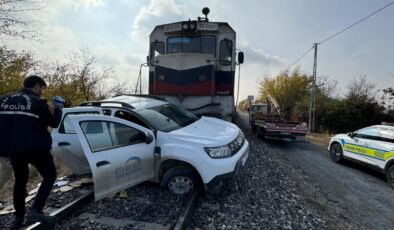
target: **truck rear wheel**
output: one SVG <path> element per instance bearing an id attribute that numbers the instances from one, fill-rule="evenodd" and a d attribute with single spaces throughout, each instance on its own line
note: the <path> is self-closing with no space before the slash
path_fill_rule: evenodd
<path id="1" fill-rule="evenodd" d="M 253 132 L 256 132 L 256 127 L 253 123 L 251 129 Z"/>
<path id="2" fill-rule="evenodd" d="M 386 174 L 388 184 L 394 189 L 394 165 L 391 165 Z"/>
<path id="3" fill-rule="evenodd" d="M 260 127 L 256 127 L 256 134 L 258 138 L 265 139 L 265 130 L 264 129 Z"/>
<path id="4" fill-rule="evenodd" d="M 166 188 L 171 192 L 177 195 L 182 195 L 187 194 L 193 191 L 196 187 L 200 186 L 200 181 L 199 177 L 195 171 L 189 167 L 187 166 L 177 166 L 172 168 L 165 172 L 160 183 L 161 187 Z"/>
<path id="5" fill-rule="evenodd" d="M 330 156 L 331 160 L 337 163 L 340 163 L 342 161 L 343 157 L 343 153 L 341 145 L 337 143 L 333 144 L 332 143 L 330 150 Z"/>

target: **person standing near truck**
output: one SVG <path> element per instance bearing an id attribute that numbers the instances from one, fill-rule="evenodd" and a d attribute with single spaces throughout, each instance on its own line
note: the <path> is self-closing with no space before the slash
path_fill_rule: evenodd
<path id="1" fill-rule="evenodd" d="M 58 104 L 52 105 L 48 104 L 46 100 L 41 98 L 42 93 L 46 86 L 45 82 L 41 77 L 34 75 L 30 75 L 24 81 L 24 88 L 15 93 L 0 96 L 0 156 L 5 157 L 9 156 L 14 173 L 15 181 L 13 195 L 15 214 L 15 220 L 12 227 L 14 229 L 19 229 L 23 224 L 25 212 L 25 204 L 26 186 L 29 173 L 28 164 L 32 164 L 39 172 L 43 178 L 36 197 L 30 209 L 27 219 L 33 222 L 56 222 L 55 218 L 42 212 L 43 208 L 52 188 L 57 176 L 56 170 L 52 156 L 50 152 L 52 141 L 50 134 L 47 130 L 48 126 L 53 127 L 57 127 L 60 122 L 62 114 L 62 105 Z"/>

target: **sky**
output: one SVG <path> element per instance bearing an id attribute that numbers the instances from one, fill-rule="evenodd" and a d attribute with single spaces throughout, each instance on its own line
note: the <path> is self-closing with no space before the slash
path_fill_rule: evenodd
<path id="1" fill-rule="evenodd" d="M 288 68 L 306 51 L 313 46 L 313 43 L 321 41 L 391 2 L 391 0 L 245 0 L 201 0 L 195 1 L 183 0 L 43 0 L 45 7 L 34 15 L 43 22 L 42 31 L 38 41 L 31 41 L 16 39 L 5 40 L 5 44 L 8 48 L 32 52 L 35 58 L 51 61 L 65 61 L 72 51 L 77 51 L 82 47 L 86 47 L 100 59 L 99 65 L 103 68 L 112 67 L 121 81 L 129 82 L 130 87 L 134 87 L 139 71 L 139 66 L 147 59 L 149 43 L 149 34 L 156 25 L 197 18 L 202 15 L 201 11 L 202 7 L 210 7 L 209 21 L 228 22 L 237 34 L 237 48 L 245 52 L 245 62 L 241 67 L 239 101 L 250 95 L 258 96 L 258 84 L 265 76 L 273 76 Z M 376 83 L 378 89 L 392 87 L 394 83 L 394 4 L 356 26 L 318 46 L 317 76 L 323 75 L 338 82 L 338 88 L 343 91 L 352 80 L 364 76 L 371 82 Z M 311 76 L 313 68 L 313 52 L 309 52 L 298 64 L 302 72 Z M 147 85 L 148 69 L 142 69 L 142 77 Z"/>

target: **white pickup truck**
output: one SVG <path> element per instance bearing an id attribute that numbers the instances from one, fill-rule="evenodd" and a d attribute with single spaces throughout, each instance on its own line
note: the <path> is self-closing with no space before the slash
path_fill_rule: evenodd
<path id="1" fill-rule="evenodd" d="M 245 163 L 248 157 L 249 145 L 243 133 L 236 125 L 216 118 L 204 117 L 199 118 L 182 107 L 172 104 L 153 96 L 143 95 L 123 95 L 106 100 L 94 102 L 86 102 L 77 107 L 64 109 L 62 121 L 58 128 L 52 130 L 53 150 L 75 174 L 81 174 L 92 173 L 93 177 L 96 200 L 112 196 L 117 192 L 147 180 L 159 182 L 162 187 L 166 187 L 175 194 L 184 194 L 192 191 L 195 186 L 203 185 L 207 191 L 217 189 L 226 181 L 232 178 Z"/>

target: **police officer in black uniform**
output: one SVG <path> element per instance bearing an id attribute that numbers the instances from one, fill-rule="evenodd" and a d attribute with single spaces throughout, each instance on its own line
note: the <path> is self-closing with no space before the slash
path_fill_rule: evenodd
<path id="1" fill-rule="evenodd" d="M 42 182 L 35 199 L 31 207 L 27 217 L 28 221 L 35 222 L 56 222 L 55 218 L 42 212 L 43 208 L 55 181 L 57 175 L 53 159 L 50 152 L 52 141 L 51 136 L 47 129 L 49 127 L 58 127 L 62 115 L 61 106 L 48 105 L 47 101 L 39 97 L 46 86 L 45 80 L 38 76 L 33 75 L 26 78 L 24 82 L 24 88 L 18 92 L 11 94 L 0 96 L 0 156 L 9 156 L 14 173 L 15 181 L 13 195 L 15 214 L 15 220 L 12 228 L 17 229 L 21 227 L 24 221 L 26 188 L 29 173 L 28 164 L 34 165 L 43 178 Z"/>

